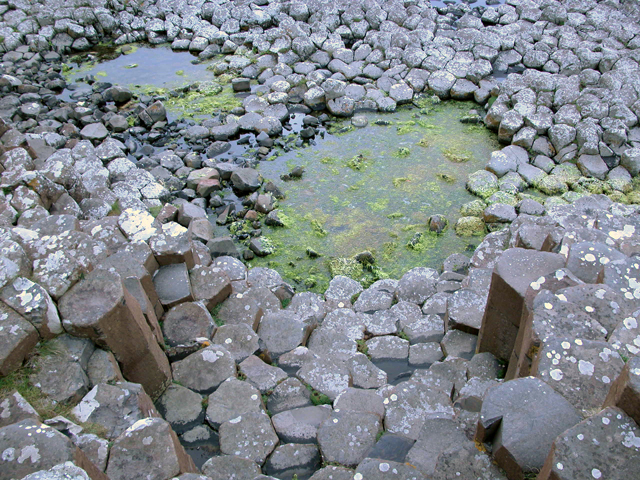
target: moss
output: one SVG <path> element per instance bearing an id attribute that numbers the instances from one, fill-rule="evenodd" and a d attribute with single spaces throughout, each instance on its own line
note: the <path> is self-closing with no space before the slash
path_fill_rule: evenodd
<path id="1" fill-rule="evenodd" d="M 402 184 L 410 180 L 409 179 L 408 177 L 396 177 L 392 179 L 393 186 L 397 188 Z"/>
<path id="2" fill-rule="evenodd" d="M 417 142 L 417 145 L 423 147 L 423 148 L 427 148 L 431 146 L 432 144 L 431 140 L 426 136 L 425 136 Z"/>
<path id="3" fill-rule="evenodd" d="M 441 180 L 447 183 L 452 184 L 456 182 L 456 177 L 452 175 L 444 173 L 437 173 L 436 176 Z"/>
<path id="4" fill-rule="evenodd" d="M 411 151 L 409 148 L 405 147 L 400 147 L 397 151 L 393 153 L 393 156 L 399 158 L 405 158 L 411 155 Z"/>
<path id="5" fill-rule="evenodd" d="M 356 155 L 346 162 L 345 166 L 355 171 L 362 171 L 366 169 L 370 161 L 370 159 L 360 153 Z"/>
<path id="6" fill-rule="evenodd" d="M 404 214 L 400 212 L 395 212 L 390 214 L 389 215 L 388 213 L 387 218 L 392 219 L 398 219 L 404 217 Z"/>
<path id="7" fill-rule="evenodd" d="M 214 82 L 202 82 L 197 88 L 179 96 L 170 97 L 165 103 L 167 108 L 174 111 L 183 117 L 192 118 L 202 115 L 210 115 L 220 112 L 228 112 L 238 107 L 243 106 L 241 100 L 236 97 L 231 86 L 223 86 Z"/>
<path id="8" fill-rule="evenodd" d="M 486 229 L 484 222 L 480 218 L 476 217 L 462 217 L 457 220 L 455 227 L 456 234 L 463 237 L 485 235 Z"/>
<path id="9" fill-rule="evenodd" d="M 399 332 L 398 332 L 397 336 L 402 339 L 408 341 L 410 340 L 408 336 L 405 332 L 401 331 Z"/>
<path id="10" fill-rule="evenodd" d="M 222 307 L 222 304 L 218 304 L 211 310 L 210 311 L 211 316 L 217 326 L 219 327 L 224 325 L 224 322 L 218 315 Z"/>
<path id="11" fill-rule="evenodd" d="M 309 385 L 306 385 L 306 387 L 310 392 L 310 399 L 315 406 L 329 404 L 329 406 L 332 402 L 328 396 L 319 392 Z"/>
<path id="12" fill-rule="evenodd" d="M 107 77 L 107 72 L 103 71 L 99 71 L 95 73 L 96 78 L 97 77 Z"/>
<path id="13" fill-rule="evenodd" d="M 339 276 L 346 276 L 353 279 L 357 279 L 362 276 L 362 265 L 352 258 L 347 258 L 340 257 L 336 258 L 333 258 L 328 261 L 328 265 L 329 271 L 332 277 Z"/>
<path id="14" fill-rule="evenodd" d="M 157 217 L 162 210 L 163 207 L 158 205 L 159 206 L 153 206 L 149 208 L 149 213 L 155 218 Z"/>
<path id="15" fill-rule="evenodd" d="M 416 122 L 411 121 L 407 121 L 405 122 L 397 122 L 398 127 L 396 131 L 398 135 L 405 135 L 417 131 L 416 127 L 415 129 Z"/>
<path id="16" fill-rule="evenodd" d="M 450 147 L 442 150 L 443 155 L 450 161 L 456 163 L 462 163 L 470 161 L 473 157 L 473 153 L 468 150 L 462 148 L 456 147 Z"/>
<path id="17" fill-rule="evenodd" d="M 320 159 L 320 163 L 325 164 L 333 164 L 337 163 L 338 159 L 334 157 L 329 156 L 325 156 Z"/>
<path id="18" fill-rule="evenodd" d="M 368 351 L 368 347 L 365 340 L 363 339 L 359 339 L 357 340 L 356 341 L 357 347 L 357 351 L 365 355 L 370 358 L 369 352 Z"/>
<path id="19" fill-rule="evenodd" d="M 436 247 L 438 237 L 435 233 L 429 232 L 417 232 L 411 240 L 407 244 L 407 248 L 408 248 L 417 252 L 425 252 L 430 250 Z"/>
<path id="20" fill-rule="evenodd" d="M 461 216 L 471 216 L 482 217 L 484 211 L 487 205 L 481 200 L 477 199 L 470 202 L 466 203 L 460 208 L 460 212 Z"/>
<path id="21" fill-rule="evenodd" d="M 312 230 L 315 234 L 316 235 L 320 237 L 324 237 L 328 234 L 327 230 L 325 230 L 320 222 L 316 219 L 311 219 L 310 223 Z"/>
<path id="22" fill-rule="evenodd" d="M 378 198 L 376 201 L 367 203 L 372 212 L 379 212 L 386 209 L 388 207 L 389 199 L 387 198 Z"/>
<path id="23" fill-rule="evenodd" d="M 107 214 L 110 216 L 119 216 L 121 213 L 121 208 L 120 204 L 119 199 L 116 199 L 116 200 L 112 206 L 110 212 Z"/>

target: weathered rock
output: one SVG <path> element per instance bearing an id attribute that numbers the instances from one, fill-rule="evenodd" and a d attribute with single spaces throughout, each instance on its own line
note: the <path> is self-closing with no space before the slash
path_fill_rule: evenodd
<path id="1" fill-rule="evenodd" d="M 348 466 L 356 466 L 363 460 L 366 454 L 375 443 L 377 434 L 382 430 L 382 425 L 378 416 L 374 414 L 351 412 L 335 412 L 324 421 L 318 430 L 318 442 L 326 462 L 336 462 Z"/>
<path id="2" fill-rule="evenodd" d="M 603 407 L 616 407 L 621 409 L 638 423 L 640 416 L 640 405 L 637 400 L 640 396 L 640 357 L 635 356 L 628 360 L 617 379 L 614 381 L 604 402 Z"/>
<path id="3" fill-rule="evenodd" d="M 278 437 L 274 430 L 270 419 L 266 414 L 252 412 L 243 414 L 220 425 L 219 431 L 221 452 L 227 454 L 234 454 L 244 458 L 250 459 L 260 465 L 264 463 L 266 459 L 276 447 L 279 441 Z"/>
<path id="4" fill-rule="evenodd" d="M 0 428 L 16 423 L 18 423 L 26 419 L 32 419 L 35 421 L 40 422 L 41 418 L 38 413 L 24 398 L 17 390 L 6 395 L 0 402 Z"/>
<path id="5" fill-rule="evenodd" d="M 32 324 L 2 302 L 0 302 L 0 375 L 5 376 L 18 369 L 39 341 L 39 336 L 37 331 Z"/>
<path id="6" fill-rule="evenodd" d="M 418 304 L 423 304 L 426 299 L 436 293 L 436 285 L 438 277 L 437 271 L 431 268 L 417 267 L 410 270 L 404 274 L 398 283 L 396 292 L 398 300 L 406 301 Z"/>
<path id="7" fill-rule="evenodd" d="M 122 382 L 115 385 L 100 384 L 95 386 L 72 411 L 73 415 L 81 422 L 89 422 L 101 425 L 106 429 L 105 437 L 109 439 L 114 439 L 123 433 L 128 428 L 140 419 L 158 416 L 150 398 L 144 391 L 140 385 L 126 382 Z"/>
<path id="8" fill-rule="evenodd" d="M 632 478 L 640 467 L 640 428 L 622 411 L 613 407 L 609 407 L 560 434 L 554 441 L 545 463 L 537 477 L 542 480 L 555 479 L 594 478 L 621 479 Z"/>
<path id="9" fill-rule="evenodd" d="M 239 324 L 237 325 L 224 325 L 216 329 L 215 334 L 212 339 L 213 343 L 223 345 L 236 362 L 240 362 L 257 351 L 259 347 L 258 342 L 259 337 L 251 327 L 245 324 Z"/>
<path id="10" fill-rule="evenodd" d="M 453 293 L 447 302 L 447 311 L 445 317 L 445 321 L 448 329 L 455 329 L 460 330 L 466 333 L 477 335 L 482 325 L 482 319 L 486 304 L 486 300 L 472 290 L 462 289 Z"/>
<path id="11" fill-rule="evenodd" d="M 181 434 L 202 423 L 204 416 L 204 410 L 202 404 L 202 397 L 198 394 L 182 386 L 175 384 L 171 384 L 165 391 L 156 403 L 158 411 L 167 422 L 169 422 L 174 432 Z"/>
<path id="12" fill-rule="evenodd" d="M 297 372 L 297 377 L 333 401 L 340 393 L 350 386 L 351 381 L 350 372 L 343 364 L 328 358 L 316 358 L 305 363 L 301 369 Z"/>
<path id="13" fill-rule="evenodd" d="M 499 466 L 505 470 L 509 478 L 517 478 L 528 472 L 542 468 L 553 441 L 561 433 L 577 424 L 582 419 L 576 409 L 550 387 L 539 379 L 529 377 L 508 381 L 489 390 L 485 396 L 475 437 L 475 441 L 493 443 L 492 456 Z"/>
<path id="14" fill-rule="evenodd" d="M 296 476 L 304 477 L 316 471 L 321 462 L 321 457 L 317 446 L 313 445 L 289 444 L 285 444 L 277 447 L 267 461 L 265 465 L 265 472 L 270 475 L 277 475 L 277 478 L 293 478 Z"/>
<path id="15" fill-rule="evenodd" d="M 117 273 L 96 269 L 83 280 L 70 289 L 61 299 L 58 305 L 66 330 L 74 335 L 89 338 L 99 346 L 106 346 L 114 353 L 122 368 L 123 373 L 128 380 L 141 383 L 152 398 L 157 398 L 171 381 L 171 373 L 168 362 L 146 321 L 138 303 L 128 292 L 124 286 L 121 278 Z"/>
<path id="16" fill-rule="evenodd" d="M 215 456 L 211 458 L 203 465 L 202 472 L 213 480 L 226 480 L 233 478 L 240 480 L 254 480 L 261 472 L 260 468 L 254 461 L 234 455 L 224 455 L 220 456 Z"/>
<path id="17" fill-rule="evenodd" d="M 249 412 L 264 413 L 264 410 L 260 393 L 256 388 L 247 382 L 240 381 L 234 378 L 229 378 L 220 385 L 216 391 L 209 396 L 206 417 L 209 424 L 215 428 L 219 428 L 221 424 Z"/>
<path id="18" fill-rule="evenodd" d="M 184 302 L 194 301 L 193 295 L 186 263 L 179 263 L 162 266 L 158 269 L 153 277 L 154 286 L 161 304 L 167 308 L 170 308 Z"/>
<path id="19" fill-rule="evenodd" d="M 216 389 L 220 384 L 228 378 L 236 375 L 236 364 L 229 352 L 222 346 L 213 344 L 188 356 L 183 360 L 178 361 L 172 364 L 172 369 L 175 380 L 179 382 L 186 387 L 199 393 L 206 394 L 210 393 Z"/>
<path id="20" fill-rule="evenodd" d="M 525 293 L 531 282 L 544 275 L 552 272 L 564 266 L 564 257 L 555 254 L 515 248 L 504 251 L 496 263 L 492 277 L 491 287 L 478 339 L 478 352 L 489 352 L 506 362 L 510 359 L 520 325 Z"/>
<path id="21" fill-rule="evenodd" d="M 21 478 L 38 471 L 51 468 L 65 462 L 72 462 L 84 470 L 92 480 L 107 480 L 107 476 L 98 470 L 82 451 L 72 443 L 70 439 L 53 428 L 31 419 L 27 419 L 17 423 L 13 424 L 0 429 L 0 448 L 3 453 L 0 463 L 4 478 Z"/>
<path id="22" fill-rule="evenodd" d="M 263 315 L 263 311 L 252 298 L 241 293 L 231 295 L 223 302 L 218 314 L 218 318 L 222 320 L 225 324 L 235 325 L 240 324 L 246 324 L 256 331 Z"/>
<path id="23" fill-rule="evenodd" d="M 180 474 L 189 472 L 196 473 L 197 469 L 191 458 L 185 451 L 168 422 L 160 418 L 150 418 L 137 421 L 115 440 L 110 452 L 108 464 L 106 472 L 110 479 L 128 479 L 143 472 L 148 479 L 167 480 Z"/>
<path id="24" fill-rule="evenodd" d="M 210 339 L 215 329 L 215 324 L 210 314 L 203 304 L 199 302 L 186 302 L 176 306 L 169 310 L 163 319 L 163 332 L 170 346 L 184 345 L 194 343 L 198 339 Z"/>
<path id="25" fill-rule="evenodd" d="M 261 393 L 266 393 L 272 390 L 280 382 L 287 378 L 287 374 L 282 369 L 265 363 L 259 357 L 251 355 L 239 364 L 239 368 L 246 377 L 247 381 L 255 386 L 259 389 Z"/>
<path id="26" fill-rule="evenodd" d="M 269 355 L 275 360 L 281 355 L 299 346 L 305 344 L 314 325 L 306 322 L 294 312 L 284 311 L 278 311 L 265 314 L 260 322 L 258 334 L 263 342 Z"/>
<path id="27" fill-rule="evenodd" d="M 210 310 L 223 301 L 232 293 L 231 282 L 227 273 L 218 267 L 212 266 L 203 266 L 199 265 L 190 270 L 189 277 L 193 296 L 196 301 L 202 301 L 208 310 Z"/>

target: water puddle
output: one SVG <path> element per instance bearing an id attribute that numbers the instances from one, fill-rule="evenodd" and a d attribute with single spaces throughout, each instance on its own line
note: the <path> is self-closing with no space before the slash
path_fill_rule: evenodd
<path id="1" fill-rule="evenodd" d="M 92 86 L 82 81 L 88 76 L 92 77 L 97 81 L 134 88 L 138 87 L 173 88 L 196 81 L 214 80 L 215 76 L 213 72 L 207 69 L 211 62 L 191 63 L 198 58 L 187 52 L 172 51 L 168 45 L 152 47 L 146 46 L 129 45 L 129 53 L 122 54 L 120 49 L 106 49 L 100 50 L 74 58 L 75 61 L 67 64 L 65 76 L 71 87 L 62 92 L 60 98 L 69 101 L 91 92 Z"/>
<path id="2" fill-rule="evenodd" d="M 278 208 L 286 228 L 263 226 L 263 235 L 275 246 L 275 254 L 251 261 L 251 266 L 268 266 L 279 271 L 289 282 L 318 291 L 324 290 L 332 275 L 344 274 L 365 282 L 381 277 L 399 278 L 404 272 L 415 266 L 440 267 L 444 259 L 451 254 L 475 248 L 479 239 L 457 237 L 453 229 L 461 205 L 475 199 L 464 187 L 468 174 L 484 167 L 492 151 L 499 149 L 497 138 L 483 126 L 459 122 L 477 105 L 463 102 L 447 102 L 428 109 L 403 109 L 393 114 L 365 113 L 369 126 L 341 135 L 327 135 L 313 146 L 283 154 L 272 162 L 262 161 L 258 168 L 265 179 L 273 181 L 287 195 Z M 446 218 L 450 226 L 438 236 L 428 230 L 429 218 L 437 214 Z M 279 178 L 296 166 L 304 167 L 303 179 L 287 182 Z M 365 267 L 353 260 L 354 255 L 369 251 L 375 262 Z M 348 121 L 334 127 L 333 131 L 346 128 Z"/>
<path id="3" fill-rule="evenodd" d="M 371 362 L 379 368 L 387 373 L 387 383 L 391 385 L 396 385 L 401 382 L 408 381 L 413 373 L 417 370 L 426 370 L 409 365 L 408 360 L 397 360 L 390 359 L 386 360 L 375 360 Z"/>

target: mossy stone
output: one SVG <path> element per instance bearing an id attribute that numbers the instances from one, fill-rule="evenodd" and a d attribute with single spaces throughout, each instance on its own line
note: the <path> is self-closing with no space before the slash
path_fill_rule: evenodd
<path id="1" fill-rule="evenodd" d="M 544 194 L 552 196 L 561 195 L 565 193 L 569 190 L 567 183 L 563 181 L 562 177 L 555 175 L 548 175 L 541 180 L 537 185 L 537 188 Z"/>
<path id="2" fill-rule="evenodd" d="M 498 191 L 489 197 L 486 201 L 487 205 L 492 205 L 496 203 L 501 203 L 506 204 L 512 206 L 516 206 L 520 200 L 517 196 L 507 192 L 503 191 Z"/>
<path id="3" fill-rule="evenodd" d="M 477 199 L 467 203 L 463 205 L 460 209 L 460 214 L 465 217 L 473 216 L 476 217 L 482 217 L 484 211 L 487 205 L 481 200 Z"/>
<path id="4" fill-rule="evenodd" d="M 468 216 L 459 218 L 455 226 L 455 230 L 457 235 L 462 236 L 477 236 L 484 235 L 486 231 L 486 227 L 484 223 L 481 218 L 473 216 Z"/>
<path id="5" fill-rule="evenodd" d="M 467 182 L 467 189 L 475 195 L 483 199 L 487 199 L 488 198 L 499 190 L 497 176 L 486 170 L 479 170 L 469 175 Z"/>

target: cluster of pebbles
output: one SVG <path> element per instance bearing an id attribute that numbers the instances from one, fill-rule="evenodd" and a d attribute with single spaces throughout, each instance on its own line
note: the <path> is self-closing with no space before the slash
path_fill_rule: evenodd
<path id="1" fill-rule="evenodd" d="M 0 372 L 4 396 L 0 400 L 0 478 L 183 479 L 452 479 L 537 479 L 633 478 L 640 467 L 640 248 L 634 177 L 640 172 L 640 28 L 637 4 L 621 1 L 510 0 L 504 5 L 475 7 L 461 3 L 434 8 L 426 1 L 297 2 L 57 0 L 53 1 L 0 0 L 2 46 L 0 116 Z M 329 116 L 351 117 L 360 109 L 391 111 L 404 104 L 423 105 L 425 95 L 475 101 L 487 110 L 483 120 L 506 146 L 470 177 L 466 187 L 482 200 L 466 207 L 456 228 L 463 232 L 491 230 L 471 256 L 453 255 L 438 269 L 417 266 L 397 280 L 382 279 L 365 289 L 352 279 L 337 275 L 323 294 L 294 291 L 274 269 L 246 268 L 232 239 L 214 236 L 208 216 L 277 223 L 277 185 L 264 184 L 254 166 L 274 149 L 311 140 Z M 86 51 L 105 39 L 120 45 L 140 41 L 190 51 L 204 61 L 224 54 L 214 73 L 229 76 L 243 103 L 200 124 L 167 120 L 166 96 L 135 94 L 126 87 L 94 81 L 90 92 L 64 102 L 58 94 L 67 86 L 62 71 L 68 53 Z M 304 114 L 303 127 L 292 142 L 280 137 L 294 112 Z M 555 196 L 542 203 L 519 196 L 529 186 Z M 218 193 L 229 186 L 242 198 L 240 208 Z M 193 85 L 170 96 L 209 91 L 212 85 Z M 269 248 L 254 237 L 249 251 L 261 255 Z M 225 154 L 238 143 L 253 146 L 237 156 Z"/>

